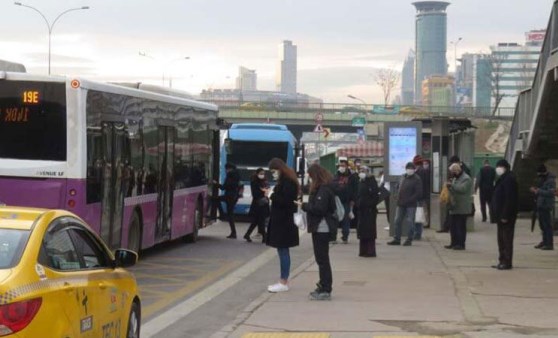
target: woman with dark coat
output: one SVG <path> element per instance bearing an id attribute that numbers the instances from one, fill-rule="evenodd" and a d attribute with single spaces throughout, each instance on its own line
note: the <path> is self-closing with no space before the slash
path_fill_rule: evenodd
<path id="1" fill-rule="evenodd" d="M 374 177 L 370 172 L 369 168 L 362 166 L 359 173 L 359 184 L 357 196 L 358 214 L 357 236 L 360 241 L 360 245 L 359 256 L 364 257 L 376 257 L 376 250 L 375 241 L 377 237 L 377 228 L 376 224 L 378 199 L 379 189 L 376 181 Z"/>
<path id="2" fill-rule="evenodd" d="M 262 236 L 262 242 L 265 242 L 265 221 L 269 216 L 270 212 L 269 207 L 269 198 L 265 195 L 265 191 L 269 188 L 269 186 L 265 177 L 265 170 L 262 168 L 258 168 L 252 177 L 250 186 L 251 186 L 252 203 L 250 207 L 249 214 L 252 218 L 252 222 L 243 238 L 247 241 L 252 242 L 250 236 L 253 230 L 258 226 L 258 231 Z"/>
<path id="3" fill-rule="evenodd" d="M 332 284 L 332 273 L 329 256 L 329 243 L 332 230 L 337 228 L 336 220 L 332 217 L 335 210 L 335 195 L 331 184 L 333 180 L 333 176 L 321 166 L 314 164 L 308 169 L 308 173 L 310 180 L 310 194 L 308 203 L 299 203 L 307 214 L 308 232 L 312 234 L 313 247 L 316 262 L 319 268 L 319 279 L 316 290 L 310 293 L 310 298 L 314 300 L 328 300 L 331 298 Z"/>
<path id="4" fill-rule="evenodd" d="M 299 245 L 299 238 L 298 229 L 294 222 L 294 213 L 298 210 L 294 200 L 298 200 L 299 192 L 299 183 L 295 172 L 290 168 L 280 159 L 275 158 L 270 161 L 269 166 L 273 176 L 277 183 L 270 197 L 271 203 L 271 210 L 270 219 L 266 241 L 266 245 L 277 248 L 280 262 L 280 279 L 278 283 L 268 286 L 268 292 L 284 292 L 289 290 L 288 285 L 288 281 L 290 270 L 290 257 L 289 248 Z"/>

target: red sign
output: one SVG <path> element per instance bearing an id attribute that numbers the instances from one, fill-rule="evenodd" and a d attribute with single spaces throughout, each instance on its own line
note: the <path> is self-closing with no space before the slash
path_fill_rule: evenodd
<path id="1" fill-rule="evenodd" d="M 528 42 L 539 41 L 544 41 L 545 36 L 546 32 L 544 31 L 533 31 L 526 33 Z"/>

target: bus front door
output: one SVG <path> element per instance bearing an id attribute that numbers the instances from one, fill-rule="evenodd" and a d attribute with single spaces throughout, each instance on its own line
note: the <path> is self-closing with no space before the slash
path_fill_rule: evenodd
<path id="1" fill-rule="evenodd" d="M 160 126 L 158 134 L 159 142 L 159 158 L 158 162 L 161 174 L 159 178 L 158 210 L 156 236 L 158 242 L 170 239 L 171 235 L 172 213 L 173 194 L 174 188 L 174 147 L 175 131 L 173 127 Z"/>
<path id="2" fill-rule="evenodd" d="M 103 122 L 102 128 L 104 164 L 103 171 L 102 204 L 101 227 L 101 237 L 110 248 L 114 249 L 121 246 L 121 238 L 124 198 L 123 183 L 123 179 L 125 167 L 125 143 L 126 137 L 124 123 Z"/>

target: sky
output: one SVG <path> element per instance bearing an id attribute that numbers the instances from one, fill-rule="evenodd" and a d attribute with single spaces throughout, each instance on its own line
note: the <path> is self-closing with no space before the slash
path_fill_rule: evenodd
<path id="1" fill-rule="evenodd" d="M 207 88 L 234 88 L 239 66 L 255 69 L 258 75 L 258 90 L 275 90 L 275 74 L 279 56 L 278 47 L 282 40 L 292 40 L 298 47 L 298 92 L 322 98 L 327 102 L 348 102 L 347 94 L 356 96 L 368 103 L 383 103 L 381 90 L 374 82 L 374 71 L 381 68 L 400 69 L 409 50 L 414 47 L 414 8 L 408 0 L 114 0 L 21 0 L 23 4 L 35 7 L 51 22 L 66 9 L 89 6 L 88 10 L 72 11 L 61 16 L 52 29 L 51 65 L 53 74 L 82 77 L 102 81 L 131 81 L 162 85 L 172 78 L 172 87 L 196 94 Z M 524 33 L 532 29 L 546 29 L 551 11 L 553 0 L 448 0 L 448 63 L 452 72 L 454 65 L 454 47 L 449 42 L 461 38 L 456 53 L 489 51 L 489 46 L 499 42 L 524 42 Z M 23 63 L 31 73 L 47 74 L 48 46 L 48 30 L 44 19 L 32 9 L 14 5 L 12 1 L 0 0 L 0 59 Z M 140 51 L 151 57 L 139 56 Z"/>

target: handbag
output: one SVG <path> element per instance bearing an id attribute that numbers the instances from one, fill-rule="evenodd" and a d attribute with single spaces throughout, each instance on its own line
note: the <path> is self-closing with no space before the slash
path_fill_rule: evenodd
<path id="1" fill-rule="evenodd" d="M 256 205 L 257 203 L 257 206 L 261 207 L 268 206 L 269 204 L 269 199 L 265 196 L 257 200 Z"/>
<path id="2" fill-rule="evenodd" d="M 297 212 L 294 215 L 294 222 L 297 227 L 301 230 L 306 230 L 307 228 L 307 220 L 306 213 L 299 208 Z"/>
<path id="3" fill-rule="evenodd" d="M 416 208 L 415 219 L 415 223 L 419 223 L 424 224 L 426 221 L 424 210 L 424 208 L 422 207 L 418 207 Z"/>

